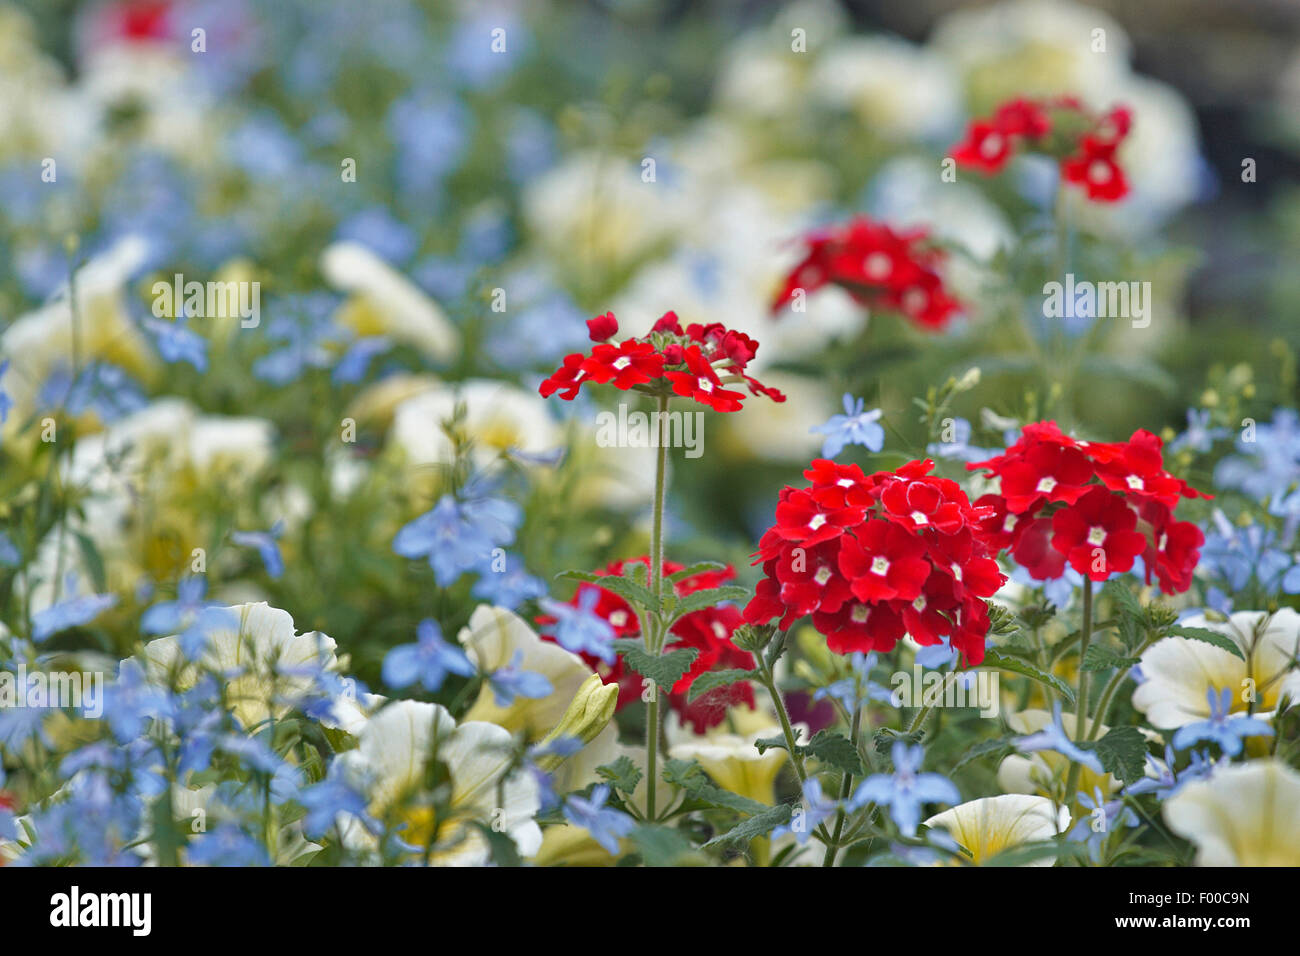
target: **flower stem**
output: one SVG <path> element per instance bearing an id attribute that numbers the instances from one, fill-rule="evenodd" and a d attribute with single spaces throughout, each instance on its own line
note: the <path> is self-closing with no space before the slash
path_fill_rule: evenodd
<path id="1" fill-rule="evenodd" d="M 833 867 L 838 850 L 845 820 L 845 814 L 842 807 L 836 810 L 836 824 L 830 841 L 826 846 L 826 850 L 823 860 L 823 867 Z M 858 741 L 862 711 L 860 707 L 855 707 L 853 714 L 851 730 L 851 740 L 856 751 Z M 840 801 L 847 800 L 852 790 L 853 774 L 845 772 L 842 782 L 839 797 Z"/>
<path id="2" fill-rule="evenodd" d="M 1075 722 L 1075 736 L 1079 737 L 1085 726 L 1088 716 L 1088 672 L 1082 667 L 1090 641 L 1092 629 L 1093 605 L 1092 580 L 1085 576 L 1082 596 L 1082 622 L 1080 636 L 1078 689 L 1076 699 Z M 1065 803 L 1067 807 L 1071 805 L 1076 792 L 1082 766 L 1076 762 L 1072 764 L 1067 780 Z"/>
<path id="3" fill-rule="evenodd" d="M 650 584 L 655 606 L 648 612 L 647 650 L 654 657 L 661 653 L 665 636 L 662 624 L 662 587 L 664 552 L 663 532 L 667 462 L 667 443 L 660 433 L 656 466 L 652 522 Z M 652 688 L 652 697 L 648 704 L 646 726 L 647 782 L 646 815 L 650 822 L 655 821 L 656 805 L 657 755 L 660 729 L 659 686 Z M 666 414 L 670 400 L 668 395 L 659 395 L 657 422 L 663 424 L 667 419 Z"/>
<path id="4" fill-rule="evenodd" d="M 776 687 L 773 669 L 762 653 L 754 654 L 758 664 L 762 683 L 768 691 L 779 718 L 789 754 L 801 786 L 806 782 L 807 777 L 802 758 L 798 752 L 797 740 L 784 702 Z"/>

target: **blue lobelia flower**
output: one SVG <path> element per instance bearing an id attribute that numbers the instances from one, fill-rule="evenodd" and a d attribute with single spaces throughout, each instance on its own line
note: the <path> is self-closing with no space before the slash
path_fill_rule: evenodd
<path id="1" fill-rule="evenodd" d="M 471 592 L 474 597 L 514 611 L 526 601 L 540 598 L 546 594 L 546 586 L 543 581 L 525 570 L 522 560 L 515 555 L 505 555 L 503 570 L 499 571 L 494 570 L 491 562 L 481 571 L 481 575 Z"/>
<path id="2" fill-rule="evenodd" d="M 1220 692 L 1213 686 L 1206 690 L 1211 714 L 1207 720 L 1188 724 L 1178 729 L 1172 739 L 1173 747 L 1178 750 L 1186 749 L 1195 743 L 1203 740 L 1217 743 L 1225 756 L 1234 757 L 1241 753 L 1244 738 L 1252 736 L 1273 736 L 1273 730 L 1266 721 L 1249 715 L 1231 716 L 1232 693 L 1230 688 L 1225 688 Z"/>
<path id="3" fill-rule="evenodd" d="M 177 585 L 177 597 L 175 601 L 160 602 L 147 609 L 141 619 L 140 628 L 147 634 L 158 635 L 179 633 L 209 602 L 204 601 L 207 585 L 206 580 L 201 574 L 182 578 Z"/>
<path id="4" fill-rule="evenodd" d="M 945 777 L 936 773 L 921 773 L 920 768 L 924 758 L 924 748 L 919 745 L 910 747 L 903 741 L 896 741 L 892 747 L 893 774 L 875 774 L 863 780 L 847 803 L 850 810 L 855 810 L 870 803 L 889 807 L 894 821 L 905 836 L 914 836 L 920 822 L 923 805 L 927 803 L 957 804 L 961 801 L 960 791 Z"/>
<path id="5" fill-rule="evenodd" d="M 853 652 L 848 659 L 851 674 L 813 692 L 813 700 L 832 699 L 838 701 L 846 712 L 851 713 L 860 708 L 868 701 L 874 701 L 893 704 L 893 696 L 888 689 L 870 679 L 870 673 L 875 668 L 876 654 L 872 653 Z"/>
<path id="6" fill-rule="evenodd" d="M 5 392 L 2 386 L 0 386 L 0 424 L 6 422 L 9 414 L 13 406 L 13 402 L 9 395 Z M 2 380 L 10 365 L 9 359 L 7 359 L 0 362 L 0 378 Z"/>
<path id="7" fill-rule="evenodd" d="M 814 426 L 810 431 L 826 435 L 821 454 L 826 458 L 834 458 L 849 444 L 861 445 L 874 452 L 880 452 L 884 442 L 884 430 L 878 421 L 883 413 L 878 409 L 864 412 L 865 400 L 846 393 L 843 397 L 844 415 L 834 414 L 824 425 Z"/>
<path id="8" fill-rule="evenodd" d="M 169 363 L 188 362 L 200 373 L 205 372 L 208 366 L 207 343 L 203 337 L 188 329 L 183 318 L 173 322 L 147 317 L 143 320 L 146 328 L 153 334 L 155 343 L 163 359 Z"/>
<path id="9" fill-rule="evenodd" d="M 926 452 L 930 457 L 953 459 L 969 462 L 984 461 L 999 453 L 995 450 L 976 447 L 969 444 L 972 428 L 969 420 L 955 416 L 952 420 L 952 441 L 927 444 Z"/>
<path id="10" fill-rule="evenodd" d="M 224 823 L 210 831 L 200 835 L 188 845 L 187 857 L 190 864 L 226 867 L 270 866 L 270 860 L 265 847 L 257 840 L 232 823 Z"/>
<path id="11" fill-rule="evenodd" d="M 356 339 L 338 362 L 331 374 L 331 379 L 335 384 L 356 383 L 362 380 L 372 359 L 388 350 L 391 346 L 390 340 L 383 336 L 369 336 Z"/>
<path id="12" fill-rule="evenodd" d="M 368 813 L 366 797 L 342 779 L 332 766 L 325 779 L 304 788 L 299 792 L 296 799 L 307 811 L 303 821 L 304 834 L 310 839 L 319 839 L 333 826 L 340 815 L 358 820 L 374 834 L 383 826 Z"/>
<path id="13" fill-rule="evenodd" d="M 1211 412 L 1207 410 L 1200 410 L 1188 408 L 1187 413 L 1187 429 L 1174 438 L 1169 445 L 1169 451 L 1174 452 L 1187 449 L 1203 454 L 1210 451 L 1214 442 L 1228 436 L 1231 432 L 1226 428 L 1219 427 L 1215 428 L 1210 427 Z"/>
<path id="14" fill-rule="evenodd" d="M 118 598 L 113 594 L 99 594 L 77 595 L 76 573 L 69 572 L 65 579 L 65 589 L 70 596 L 33 615 L 32 620 L 32 640 L 39 643 L 58 632 L 89 623 L 105 610 L 116 605 Z"/>
<path id="15" fill-rule="evenodd" d="M 573 794 L 565 800 L 563 812 L 564 816 L 572 825 L 585 829 L 609 854 L 618 854 L 619 840 L 627 835 L 635 828 L 636 824 L 632 817 L 620 811 L 605 807 L 611 788 L 606 784 L 594 786 L 590 799 Z"/>
<path id="16" fill-rule="evenodd" d="M 518 506 L 504 499 L 484 498 L 459 504 L 452 495 L 445 495 L 432 509 L 400 528 L 393 540 L 393 550 L 406 558 L 427 558 L 439 586 L 448 587 L 464 573 L 479 568 L 490 559 L 494 548 L 510 545 L 523 514 Z"/>
<path id="17" fill-rule="evenodd" d="M 1052 722 L 1044 729 L 1036 733 L 1017 738 L 1014 742 L 1017 750 L 1025 754 L 1044 750 L 1051 750 L 1061 754 L 1098 774 L 1104 774 L 1105 770 L 1095 752 L 1080 748 L 1065 732 L 1062 721 L 1062 711 L 1060 703 L 1056 702 L 1053 709 Z"/>
<path id="18" fill-rule="evenodd" d="M 120 663 L 117 680 L 104 689 L 103 716 L 116 739 L 122 743 L 136 739 L 144 733 L 150 720 L 170 717 L 174 711 L 174 702 L 166 690 L 149 683 L 143 669 L 136 660 L 128 658 Z"/>
<path id="19" fill-rule="evenodd" d="M 580 592 L 577 606 L 544 598 L 539 602 L 545 612 L 556 618 L 550 633 L 561 646 L 574 653 L 587 653 L 610 664 L 615 660 L 616 654 L 612 645 L 615 633 L 606 619 L 593 612 L 600 595 L 596 588 L 585 588 Z"/>
<path id="20" fill-rule="evenodd" d="M 418 683 L 430 692 L 439 691 L 449 672 L 467 677 L 475 674 L 475 668 L 461 648 L 445 641 L 437 622 L 426 618 L 417 625 L 417 642 L 393 647 L 385 657 L 382 669 L 384 681 L 394 688 L 401 688 Z"/>
<path id="21" fill-rule="evenodd" d="M 231 538 L 234 543 L 242 547 L 250 547 L 256 549 L 269 577 L 276 580 L 284 574 L 284 564 L 277 541 L 283 534 L 285 521 L 279 520 L 267 531 L 237 531 L 231 533 Z"/>
<path id="22" fill-rule="evenodd" d="M 839 801 L 831 800 L 824 796 L 820 783 L 815 777 L 809 777 L 804 783 L 802 789 L 803 798 L 800 805 L 793 811 L 791 821 L 775 828 L 772 832 L 772 840 L 791 833 L 800 845 L 805 844 L 812 833 L 822 822 L 834 815 L 839 808 Z"/>
<path id="23" fill-rule="evenodd" d="M 517 696 L 529 699 L 539 699 L 550 695 L 554 691 L 551 683 L 543 674 L 521 670 L 519 666 L 523 658 L 523 650 L 517 650 L 509 664 L 492 672 L 487 678 L 498 707 L 507 708 Z"/>

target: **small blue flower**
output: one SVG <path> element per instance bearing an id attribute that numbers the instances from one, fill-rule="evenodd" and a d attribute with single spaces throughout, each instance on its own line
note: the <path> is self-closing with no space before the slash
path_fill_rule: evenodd
<path id="1" fill-rule="evenodd" d="M 2 387 L 0 387 L 0 424 L 5 423 L 13 406 L 12 400 Z M 2 379 L 10 366 L 10 361 L 7 359 L 0 362 L 0 379 Z"/>
<path id="2" fill-rule="evenodd" d="M 852 713 L 868 701 L 875 701 L 883 703 L 892 703 L 893 697 L 889 690 L 870 679 L 870 674 L 875 665 L 875 653 L 853 652 L 848 659 L 851 674 L 815 691 L 813 695 L 814 701 L 830 698 L 838 701 L 846 712 Z"/>
<path id="3" fill-rule="evenodd" d="M 211 831 L 200 835 L 189 844 L 187 851 L 188 860 L 191 864 L 226 867 L 270 866 L 270 860 L 265 847 L 233 823 L 223 823 Z"/>
<path id="4" fill-rule="evenodd" d="M 155 343 L 163 359 L 169 363 L 188 362 L 200 373 L 205 372 L 208 366 L 207 343 L 201 336 L 188 329 L 183 318 L 170 322 L 150 317 L 146 317 L 143 321 L 147 329 L 153 334 Z"/>
<path id="5" fill-rule="evenodd" d="M 617 656 L 611 643 L 616 635 L 606 619 L 593 612 L 600 595 L 596 588 L 583 588 L 580 593 L 577 606 L 544 598 L 539 602 L 545 612 L 556 618 L 550 633 L 563 648 L 575 653 L 586 653 L 599 658 L 607 663 L 612 663 Z"/>
<path id="6" fill-rule="evenodd" d="M 104 611 L 116 605 L 118 598 L 113 594 L 93 594 L 76 596 L 76 575 L 70 572 L 65 579 L 65 589 L 70 596 L 33 615 L 32 622 L 32 640 L 40 644 L 54 634 L 70 628 L 87 624 Z"/>
<path id="7" fill-rule="evenodd" d="M 200 575 L 183 578 L 177 583 L 177 597 L 176 601 L 160 602 L 147 609 L 142 616 L 140 626 L 145 633 L 156 635 L 177 633 L 208 604 L 203 599 L 206 592 L 206 579 Z"/>
<path id="8" fill-rule="evenodd" d="M 471 592 L 474 597 L 506 609 L 515 610 L 526 601 L 540 598 L 546 594 L 546 585 L 541 579 L 527 572 L 521 559 L 512 554 L 505 556 L 504 570 L 494 571 L 491 560 L 480 572 L 480 577 Z"/>
<path id="9" fill-rule="evenodd" d="M 475 668 L 461 648 L 446 642 L 436 621 L 427 618 L 417 625 L 418 642 L 392 648 L 385 657 L 382 670 L 385 682 L 397 689 L 419 682 L 430 693 L 439 690 L 449 673 L 467 677 L 475 674 Z"/>
<path id="10" fill-rule="evenodd" d="M 813 427 L 812 432 L 826 434 L 822 450 L 822 457 L 833 459 L 849 444 L 861 445 L 876 453 L 882 449 L 884 441 L 884 429 L 878 422 L 883 413 L 878 409 L 864 412 L 865 400 L 846 393 L 843 397 L 844 415 L 834 414 L 825 424 Z"/>
<path id="11" fill-rule="evenodd" d="M 1206 690 L 1211 714 L 1210 719 L 1185 725 L 1173 735 L 1172 744 L 1176 750 L 1186 749 L 1195 743 L 1204 740 L 1217 743 L 1225 756 L 1234 757 L 1241 753 L 1244 738 L 1252 736 L 1273 736 L 1273 730 L 1265 720 L 1247 715 L 1231 716 L 1232 694 L 1230 687 L 1219 692 L 1213 686 Z"/>
<path id="12" fill-rule="evenodd" d="M 611 791 L 607 783 L 595 786 L 589 799 L 573 794 L 565 800 L 563 812 L 565 818 L 573 825 L 585 829 L 611 856 L 618 853 L 620 839 L 628 835 L 636 826 L 635 820 L 623 812 L 604 807 Z"/>
<path id="13" fill-rule="evenodd" d="M 397 554 L 410 558 L 426 558 L 440 587 L 448 587 L 464 573 L 481 567 L 489 560 L 494 549 L 512 544 L 522 513 L 518 506 L 503 499 L 485 498 L 463 503 L 446 494 L 432 509 L 400 528 L 393 540 L 393 549 Z"/>
<path id="14" fill-rule="evenodd" d="M 140 737 L 146 729 L 150 720 L 168 718 L 174 711 L 174 704 L 167 691 L 149 683 L 143 669 L 136 660 L 128 658 L 119 664 L 118 679 L 104 689 L 103 716 L 114 736 L 122 744 Z"/>
<path id="15" fill-rule="evenodd" d="M 535 672 L 520 670 L 519 665 L 524 657 L 521 649 L 515 653 L 510 664 L 491 673 L 487 678 L 497 706 L 503 708 L 508 707 L 516 697 L 531 699 L 539 699 L 549 696 L 553 691 L 552 683 L 543 675 Z"/>
<path id="16" fill-rule="evenodd" d="M 928 444 L 926 450 L 927 455 L 938 458 L 954 459 L 969 462 L 977 462 L 987 460 L 999 452 L 994 450 L 976 447 L 969 444 L 972 428 L 971 423 L 965 418 L 955 417 L 951 420 L 952 440 Z"/>
<path id="17" fill-rule="evenodd" d="M 325 779 L 304 788 L 299 792 L 296 799 L 307 811 L 303 821 L 304 834 L 310 839 L 319 839 L 333 826 L 340 815 L 357 819 L 373 833 L 382 827 L 379 822 L 369 815 L 365 797 L 342 779 L 332 769 Z"/>
<path id="18" fill-rule="evenodd" d="M 800 845 L 805 844 L 815 829 L 823 822 L 835 814 L 840 805 L 838 801 L 828 799 L 824 796 L 820 783 L 816 777 L 809 777 L 803 784 L 801 805 L 796 808 L 789 823 L 778 826 L 771 833 L 774 840 L 791 833 Z"/>
<path id="19" fill-rule="evenodd" d="M 1062 721 L 1062 711 L 1060 703 L 1056 702 L 1054 706 L 1052 721 L 1047 727 L 1036 733 L 1017 738 L 1015 742 L 1016 748 L 1023 753 L 1029 753 L 1045 750 L 1055 751 L 1098 774 L 1104 774 L 1105 770 L 1095 752 L 1080 748 L 1065 732 Z"/>
<path id="20" fill-rule="evenodd" d="M 910 747 L 904 741 L 896 741 L 892 747 L 893 774 L 875 774 L 862 781 L 848 802 L 848 808 L 853 811 L 871 803 L 889 807 L 894 821 L 905 836 L 914 836 L 921 819 L 922 808 L 925 803 L 957 804 L 961 801 L 960 792 L 947 778 L 939 774 L 919 772 L 924 758 L 924 748 L 919 745 Z"/>
<path id="21" fill-rule="evenodd" d="M 1201 454 L 1209 453 L 1214 442 L 1228 436 L 1230 431 L 1222 427 L 1210 428 L 1211 411 L 1207 410 L 1200 410 L 1188 408 L 1187 413 L 1187 429 L 1176 437 L 1169 445 L 1169 451 L 1176 452 L 1187 448 Z"/>
<path id="22" fill-rule="evenodd" d="M 331 374 L 331 379 L 335 384 L 356 383 L 362 380 L 370 363 L 373 358 L 386 352 L 391 346 L 391 342 L 384 336 L 371 336 L 357 339 L 339 361 Z"/>
<path id="23" fill-rule="evenodd" d="M 250 547 L 257 550 L 267 573 L 270 578 L 277 579 L 283 575 L 285 569 L 281 553 L 277 541 L 284 533 L 284 520 L 279 520 L 267 531 L 237 531 L 231 533 L 231 538 L 234 543 L 242 547 Z"/>

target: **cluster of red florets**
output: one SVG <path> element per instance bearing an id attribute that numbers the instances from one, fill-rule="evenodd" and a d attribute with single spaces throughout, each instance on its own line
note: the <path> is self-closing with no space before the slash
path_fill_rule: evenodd
<path id="1" fill-rule="evenodd" d="M 1078 441 L 1062 433 L 1054 421 L 1028 424 L 1019 440 L 999 456 L 966 466 L 1000 478 L 1000 494 L 983 495 L 976 504 L 992 509 L 983 526 L 988 540 L 997 548 L 1009 548 L 1013 559 L 1038 581 L 1061 577 L 1067 564 L 1095 582 L 1131 570 L 1138 556 L 1143 559 L 1148 584 L 1154 573 L 1164 593 L 1187 591 L 1205 537 L 1194 523 L 1174 519 L 1173 512 L 1181 498 L 1209 497 L 1163 470 L 1160 437 L 1140 429 L 1126 442 L 1106 443 Z"/>
<path id="2" fill-rule="evenodd" d="M 573 400 L 585 383 L 611 384 L 622 390 L 661 391 L 666 384 L 673 394 L 692 399 L 722 413 L 740 410 L 745 393 L 724 387 L 729 384 L 742 384 L 754 395 L 763 395 L 782 403 L 786 397 L 778 390 L 765 386 L 744 371 L 757 352 L 758 343 L 743 333 L 726 328 L 718 323 L 689 325 L 683 330 L 674 311 L 663 314 L 646 337 L 627 339 L 616 344 L 609 342 L 619 329 L 612 312 L 587 321 L 591 339 L 597 343 L 590 355 L 575 353 L 566 356 L 560 368 L 540 384 L 539 393 L 546 398 L 557 392 L 563 400 Z"/>
<path id="3" fill-rule="evenodd" d="M 729 707 L 744 704 L 752 710 L 755 706 L 754 690 L 748 681 L 739 681 L 707 692 L 692 702 L 687 701 L 689 689 L 700 675 L 715 669 L 752 669 L 755 665 L 752 655 L 732 643 L 731 636 L 743 620 L 740 610 L 732 605 L 717 605 L 684 615 L 670 629 L 676 640 L 669 649 L 692 648 L 699 651 L 690 669 L 674 684 L 667 698 L 668 703 L 695 732 L 701 734 L 722 722 Z M 607 621 L 618 638 L 634 638 L 640 635 L 640 623 L 632 608 L 622 597 L 595 584 L 583 582 L 578 588 L 570 602 L 576 606 L 585 592 L 595 590 L 599 596 L 592 612 Z M 626 667 L 620 656 L 612 666 L 584 653 L 583 658 L 608 683 L 619 684 L 618 709 L 641 698 L 643 680 L 640 675 Z M 722 569 L 690 575 L 673 582 L 674 591 L 679 598 L 700 590 L 715 588 L 735 577 L 734 568 L 728 566 Z M 629 564 L 651 565 L 647 556 L 613 563 L 595 573 L 602 576 L 622 576 Z M 662 572 L 665 577 L 683 570 L 683 565 L 665 561 Z M 539 624 L 554 623 L 551 617 L 538 617 Z"/>
<path id="4" fill-rule="evenodd" d="M 804 238 L 808 254 L 787 276 L 772 304 L 775 313 L 792 301 L 800 291 L 807 295 L 829 284 L 839 285 L 864 306 L 898 311 L 926 328 L 941 329 L 953 314 L 961 310 L 961 303 L 947 293 L 938 270 L 946 255 L 942 249 L 926 244 L 926 230 L 895 232 L 890 226 L 859 217 L 844 225 L 813 233 Z"/>
<path id="5" fill-rule="evenodd" d="M 1023 148 L 1057 157 L 1064 180 L 1084 188 L 1089 199 L 1100 202 L 1113 202 L 1123 198 L 1129 191 L 1127 179 L 1116 159 L 1116 152 L 1132 126 L 1132 113 L 1127 107 L 1117 107 L 1104 114 L 1096 114 L 1087 110 L 1077 98 L 1069 97 L 1051 100 L 1016 99 L 1003 104 L 990 117 L 971 122 L 963 141 L 954 148 L 952 155 L 957 163 L 991 175 L 1001 171 L 1012 156 Z"/>
<path id="6" fill-rule="evenodd" d="M 889 651 L 906 632 L 922 645 L 938 645 L 945 636 L 972 666 L 982 661 L 990 622 L 985 598 L 992 596 L 1004 581 L 985 534 L 986 511 L 971 505 L 958 483 L 932 475 L 933 461 L 913 461 L 895 471 L 865 475 L 859 467 L 818 459 L 804 473 L 812 487 L 782 489 L 776 511 L 776 524 L 763 535 L 756 557 L 763 562 L 764 576 L 743 615 L 750 624 L 764 624 L 779 616 L 782 629 L 808 614 L 833 652 Z"/>

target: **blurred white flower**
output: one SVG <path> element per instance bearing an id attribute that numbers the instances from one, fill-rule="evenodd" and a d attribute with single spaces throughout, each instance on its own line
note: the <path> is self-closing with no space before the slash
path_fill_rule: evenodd
<path id="1" fill-rule="evenodd" d="M 1047 797 L 1018 794 L 1007 794 L 973 800 L 948 809 L 923 821 L 927 827 L 943 827 L 970 856 L 971 862 L 978 865 L 1005 851 L 1024 844 L 1049 840 L 1068 829 L 1070 816 L 1065 806 L 1058 809 Z M 1026 864 L 1032 866 L 1051 866 L 1054 861 L 1048 857 Z"/>
<path id="2" fill-rule="evenodd" d="M 1196 866 L 1300 866 L 1300 774 L 1279 760 L 1270 758 L 1251 761 L 1217 770 L 1209 779 L 1190 782 L 1164 803 L 1163 815 L 1171 830 L 1191 841 L 1197 847 Z"/>

